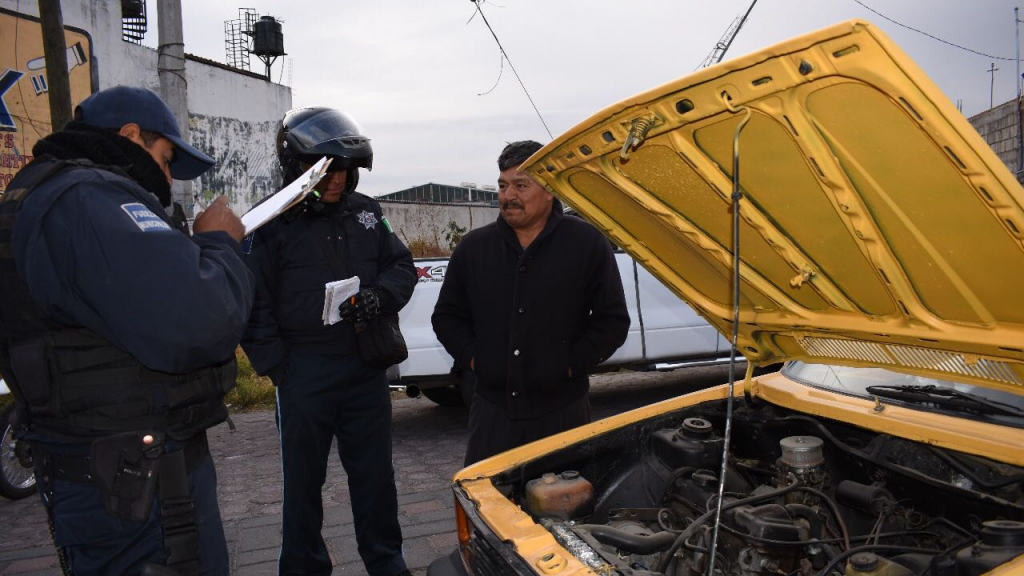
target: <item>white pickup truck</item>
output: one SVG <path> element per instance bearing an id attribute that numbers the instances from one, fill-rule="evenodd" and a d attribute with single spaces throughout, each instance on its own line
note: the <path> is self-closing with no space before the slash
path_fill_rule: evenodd
<path id="1" fill-rule="evenodd" d="M 623 252 L 617 250 L 616 257 L 631 319 L 630 329 L 625 343 L 601 366 L 601 371 L 625 367 L 648 369 L 665 364 L 704 363 L 728 360 L 729 342 L 645 269 Z M 415 397 L 421 392 L 429 399 L 441 405 L 461 405 L 471 393 L 452 369 L 454 361 L 438 341 L 432 329 L 430 320 L 448 265 L 448 258 L 415 260 L 418 282 L 410 301 L 400 313 L 400 325 L 409 349 L 409 359 L 387 371 L 392 388 L 404 389 L 409 396 Z"/>

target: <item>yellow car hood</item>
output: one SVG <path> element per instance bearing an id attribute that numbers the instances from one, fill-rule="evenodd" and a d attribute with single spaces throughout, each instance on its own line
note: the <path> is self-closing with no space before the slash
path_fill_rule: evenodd
<path id="1" fill-rule="evenodd" d="M 523 168 L 613 239 L 727 336 L 732 332 L 731 274 L 732 270 L 731 206 L 734 132 L 749 111 L 750 120 L 739 138 L 741 202 L 741 282 L 739 351 L 759 365 L 793 359 L 879 367 L 956 379 L 1024 394 L 1024 191 L 1006 167 L 926 75 L 887 37 L 865 21 L 849 21 L 684 77 L 605 109 L 563 135 L 529 159 Z M 629 133 L 639 142 L 622 151 Z"/>

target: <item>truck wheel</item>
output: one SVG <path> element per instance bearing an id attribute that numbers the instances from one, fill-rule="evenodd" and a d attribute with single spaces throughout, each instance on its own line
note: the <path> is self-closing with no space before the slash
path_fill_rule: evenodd
<path id="1" fill-rule="evenodd" d="M 440 387 L 438 388 L 432 388 L 422 389 L 421 391 L 424 396 L 435 403 L 442 406 L 463 406 L 463 401 L 460 389 L 453 387 Z"/>
<path id="2" fill-rule="evenodd" d="M 0 411 L 0 495 L 12 499 L 19 499 L 27 497 L 35 492 L 35 477 L 32 469 L 23 467 L 16 456 L 14 448 L 13 428 L 9 423 L 9 418 L 14 407 L 12 403 Z"/>

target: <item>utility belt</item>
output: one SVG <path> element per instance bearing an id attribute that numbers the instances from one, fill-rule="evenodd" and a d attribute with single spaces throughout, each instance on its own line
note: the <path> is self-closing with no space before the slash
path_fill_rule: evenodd
<path id="1" fill-rule="evenodd" d="M 92 468 L 92 456 L 63 454 L 47 450 L 43 445 L 34 444 L 32 448 L 32 454 L 34 461 L 39 463 L 39 470 L 45 479 L 52 479 L 75 483 L 93 484 L 96 475 Z M 199 434 L 187 441 L 182 450 L 185 463 L 186 473 L 191 473 L 204 461 L 209 452 L 208 442 L 206 434 Z"/>
<path id="2" fill-rule="evenodd" d="M 101 493 L 106 511 L 115 517 L 134 522 L 144 522 L 150 518 L 155 495 L 158 491 L 164 546 L 167 558 L 165 566 L 149 564 L 143 574 L 150 575 L 170 574 L 185 575 L 199 574 L 198 554 L 199 540 L 193 503 L 189 490 L 188 474 L 198 468 L 210 454 L 205 432 L 187 440 L 182 449 L 167 453 L 164 433 L 153 431 L 134 431 L 99 438 L 91 442 L 89 456 L 56 453 L 40 443 L 32 443 L 32 455 L 37 472 L 41 477 L 44 496 L 48 506 L 53 494 L 53 480 L 95 485 Z"/>

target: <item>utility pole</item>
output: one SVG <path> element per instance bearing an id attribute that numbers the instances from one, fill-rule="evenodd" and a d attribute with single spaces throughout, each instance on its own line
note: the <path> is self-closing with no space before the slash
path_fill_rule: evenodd
<path id="1" fill-rule="evenodd" d="M 187 98 L 187 82 L 185 74 L 185 65 L 183 35 L 181 0 L 161 0 L 158 4 L 158 72 L 161 96 L 171 109 L 176 117 L 183 139 L 187 142 L 189 138 L 189 120 Z M 179 203 L 184 207 L 189 207 L 192 183 L 175 181 L 172 190 L 172 200 Z"/>
<path id="2" fill-rule="evenodd" d="M 1017 89 L 1016 94 L 1017 139 L 1016 170 L 1016 174 L 1019 181 L 1021 175 L 1024 170 L 1024 132 L 1021 131 L 1024 126 L 1024 113 L 1021 109 L 1021 99 L 1022 95 L 1020 65 L 1020 27 L 1019 8 L 1015 6 L 1014 11 L 1016 46 L 1016 68 L 1015 81 Z"/>
<path id="3" fill-rule="evenodd" d="M 55 132 L 63 128 L 72 118 L 71 98 L 66 49 L 66 42 L 61 9 L 59 0 L 39 0 L 40 21 L 43 38 L 44 58 L 48 88 L 48 98 L 50 110 L 51 130 Z"/>
<path id="4" fill-rule="evenodd" d="M 1000 70 L 994 66 L 994 63 L 991 63 L 990 69 L 987 71 L 991 74 L 990 87 L 990 109 L 994 107 L 994 72 Z"/>

